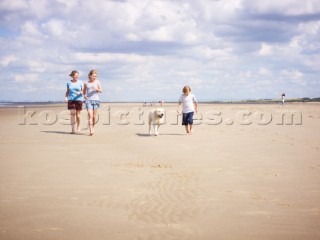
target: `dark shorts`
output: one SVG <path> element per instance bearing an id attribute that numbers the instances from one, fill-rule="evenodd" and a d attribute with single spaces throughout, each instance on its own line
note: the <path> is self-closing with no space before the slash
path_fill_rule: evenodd
<path id="1" fill-rule="evenodd" d="M 82 110 L 83 102 L 81 101 L 73 101 L 69 100 L 68 103 L 68 110 Z"/>
<path id="2" fill-rule="evenodd" d="M 192 125 L 193 123 L 193 118 L 194 112 L 191 112 L 187 113 L 183 113 L 182 118 L 182 125 Z"/>

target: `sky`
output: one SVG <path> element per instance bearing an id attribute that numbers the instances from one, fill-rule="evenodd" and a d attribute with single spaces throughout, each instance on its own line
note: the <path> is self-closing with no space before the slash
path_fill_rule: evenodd
<path id="1" fill-rule="evenodd" d="M 103 90 L 100 96 L 102 101 L 177 101 L 184 85 L 189 85 L 199 101 L 258 99 L 276 99 L 285 91 L 287 98 L 308 97 L 320 97 L 320 5 L 318 0 L 167 0 L 0 0 L 0 101 L 63 101 L 70 72 L 77 69 L 80 73 L 80 80 L 88 82 L 88 71 L 96 68 Z"/>

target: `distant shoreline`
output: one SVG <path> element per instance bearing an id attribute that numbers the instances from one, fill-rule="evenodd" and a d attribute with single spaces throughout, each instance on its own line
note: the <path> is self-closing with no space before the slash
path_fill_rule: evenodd
<path id="1" fill-rule="evenodd" d="M 222 105 L 227 104 L 225 105 L 238 104 L 249 105 L 253 104 L 274 105 L 279 104 L 280 100 L 245 100 L 241 101 L 200 101 L 197 103 L 202 104 L 215 104 Z M 42 105 L 48 106 L 53 105 L 51 106 L 63 105 L 67 103 L 63 102 L 49 102 L 43 101 L 45 102 L 0 102 L 0 108 L 10 108 L 22 106 L 44 106 Z M 298 103 L 302 104 L 311 103 L 320 103 L 320 100 L 314 101 L 306 101 L 295 99 L 291 100 L 289 99 L 284 103 L 287 104 Z M 103 101 L 100 103 L 105 104 L 138 104 L 142 106 L 143 106 L 144 102 L 132 101 L 134 102 L 105 102 Z M 163 107 L 167 104 L 176 104 L 178 103 L 173 101 L 163 102 Z M 160 102 L 146 102 L 148 103 L 152 103 L 154 104 L 150 106 L 160 106 Z"/>
<path id="2" fill-rule="evenodd" d="M 199 101 L 199 103 L 206 104 L 276 104 L 280 102 L 280 98 L 278 99 L 256 99 L 234 100 L 209 100 Z M 12 101 L 0 100 L 0 106 L 9 105 L 23 105 L 50 104 L 64 104 L 64 102 L 62 101 Z M 320 102 L 320 97 L 316 98 L 311 98 L 306 97 L 302 98 L 287 98 L 284 103 L 294 103 L 298 102 L 299 103 Z M 158 104 L 161 102 L 159 101 L 102 101 L 102 103 L 114 104 L 134 104 L 136 103 L 141 104 L 145 103 Z M 173 103 L 177 103 L 177 101 L 164 101 L 164 104 Z"/>

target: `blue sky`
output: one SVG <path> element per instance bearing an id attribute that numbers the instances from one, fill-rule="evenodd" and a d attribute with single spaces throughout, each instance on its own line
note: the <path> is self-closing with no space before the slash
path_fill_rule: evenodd
<path id="1" fill-rule="evenodd" d="M 66 90 L 66 82 L 70 79 L 68 75 L 74 69 L 80 71 L 80 80 L 87 81 L 87 73 L 92 69 L 97 69 L 104 90 L 100 97 L 104 101 L 174 101 L 178 99 L 183 85 L 189 85 L 199 101 L 276 98 L 283 92 L 289 97 L 320 97 L 320 5 L 317 0 L 196 0 L 148 0 L 0 0 L 0 100 L 19 101 L 62 101 Z"/>

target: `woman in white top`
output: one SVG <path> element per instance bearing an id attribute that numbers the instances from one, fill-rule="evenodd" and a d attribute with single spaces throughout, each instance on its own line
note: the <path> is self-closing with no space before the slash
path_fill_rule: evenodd
<path id="1" fill-rule="evenodd" d="M 100 106 L 100 101 L 98 93 L 102 92 L 101 84 L 100 83 L 97 79 L 98 72 L 95 70 L 91 70 L 88 75 L 89 79 L 88 84 L 87 82 L 84 86 L 84 96 L 86 100 L 85 103 L 85 108 L 87 109 L 88 115 L 88 123 L 90 134 L 90 136 L 92 136 L 94 132 L 94 126 L 97 120 L 97 112 Z"/>

